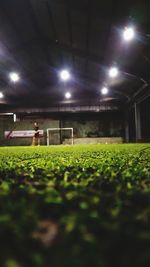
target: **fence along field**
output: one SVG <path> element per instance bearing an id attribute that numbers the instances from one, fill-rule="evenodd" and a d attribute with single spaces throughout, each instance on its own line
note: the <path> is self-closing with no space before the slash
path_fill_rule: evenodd
<path id="1" fill-rule="evenodd" d="M 23 267 L 30 266 L 35 267 L 62 266 L 93 266 L 97 267 L 122 266 L 134 266 L 141 267 L 149 266 L 150 260 L 149 246 L 150 240 L 150 158 L 150 145 L 84 145 L 80 146 L 18 147 L 0 148 L 0 262 L 0 266 L 9 267 Z"/>

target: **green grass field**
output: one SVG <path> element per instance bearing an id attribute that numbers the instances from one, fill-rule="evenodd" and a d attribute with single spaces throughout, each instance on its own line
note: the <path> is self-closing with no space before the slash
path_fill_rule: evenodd
<path id="1" fill-rule="evenodd" d="M 149 144 L 135 145 L 93 145 L 71 146 L 29 147 L 0 147 L 0 267 L 85 267 L 89 266 L 100 267 L 132 267 L 150 267 L 150 261 L 150 148 Z"/>

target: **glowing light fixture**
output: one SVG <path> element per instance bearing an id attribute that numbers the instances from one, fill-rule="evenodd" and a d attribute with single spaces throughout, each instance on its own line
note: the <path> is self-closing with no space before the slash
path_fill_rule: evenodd
<path id="1" fill-rule="evenodd" d="M 113 78 L 117 77 L 119 72 L 117 67 L 111 67 L 109 71 L 109 77 Z"/>
<path id="2" fill-rule="evenodd" d="M 134 39 L 135 35 L 135 31 L 134 28 L 130 27 L 125 27 L 123 34 L 123 39 L 128 42 Z"/>
<path id="3" fill-rule="evenodd" d="M 71 97 L 71 93 L 70 92 L 66 92 L 65 97 L 66 99 L 70 99 Z"/>
<path id="4" fill-rule="evenodd" d="M 11 72 L 9 75 L 10 80 L 15 83 L 19 81 L 20 79 L 20 78 L 19 74 L 15 72 Z"/>
<path id="5" fill-rule="evenodd" d="M 62 70 L 60 73 L 60 78 L 64 81 L 66 81 L 70 79 L 70 74 L 68 70 Z"/>
<path id="6" fill-rule="evenodd" d="M 108 89 L 107 87 L 103 87 L 101 90 L 101 94 L 106 95 L 107 95 L 109 90 Z"/>
<path id="7" fill-rule="evenodd" d="M 4 96 L 4 95 L 1 91 L 0 93 L 0 98 L 1 100 Z"/>

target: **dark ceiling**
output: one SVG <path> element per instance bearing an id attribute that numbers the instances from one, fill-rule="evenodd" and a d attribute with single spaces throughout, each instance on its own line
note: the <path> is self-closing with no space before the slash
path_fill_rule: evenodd
<path id="1" fill-rule="evenodd" d="M 5 97 L 0 103 L 2 110 L 5 106 L 32 107 L 48 107 L 60 105 L 95 105 L 107 101 L 113 103 L 119 102 L 124 103 L 134 96 L 140 87 L 140 94 L 144 94 L 149 92 L 149 87 L 144 85 L 150 82 L 149 72 L 150 66 L 150 38 L 145 34 L 150 34 L 150 1 L 146 0 L 139 1 L 103 0 L 0 0 L 0 90 L 4 93 Z M 135 24 L 138 34 L 135 40 L 128 45 L 123 42 L 121 37 L 122 29 L 129 23 Z M 112 81 L 108 80 L 107 73 L 109 68 L 112 64 L 116 64 L 120 70 L 120 74 L 118 78 Z M 64 84 L 59 78 L 59 71 L 64 68 L 70 70 L 72 77 L 71 81 Z M 20 74 L 21 80 L 16 84 L 12 84 L 9 80 L 8 76 L 11 71 L 15 71 Z M 110 90 L 108 97 L 101 97 L 100 90 L 106 81 Z M 72 94 L 72 99 L 68 101 L 65 100 L 64 93 L 69 90 Z"/>

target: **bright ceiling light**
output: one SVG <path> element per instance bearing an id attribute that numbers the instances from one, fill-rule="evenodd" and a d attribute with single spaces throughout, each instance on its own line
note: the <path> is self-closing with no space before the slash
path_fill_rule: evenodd
<path id="1" fill-rule="evenodd" d="M 64 81 L 66 81 L 70 79 L 70 74 L 68 70 L 62 70 L 60 73 L 60 78 Z"/>
<path id="2" fill-rule="evenodd" d="M 108 88 L 107 87 L 103 87 L 101 90 L 101 93 L 104 95 L 108 94 Z"/>
<path id="3" fill-rule="evenodd" d="M 115 67 L 111 67 L 109 71 L 109 75 L 112 79 L 113 78 L 117 77 L 119 72 L 117 68 Z"/>
<path id="4" fill-rule="evenodd" d="M 133 40 L 135 36 L 135 32 L 133 28 L 131 27 L 126 27 L 124 30 L 123 35 L 123 39 L 128 42 L 129 41 Z"/>
<path id="5" fill-rule="evenodd" d="M 4 95 L 1 91 L 0 93 L 0 98 L 1 100 L 4 96 Z"/>
<path id="6" fill-rule="evenodd" d="M 70 92 L 66 92 L 65 97 L 66 99 L 70 99 L 71 97 L 71 93 Z"/>
<path id="7" fill-rule="evenodd" d="M 11 72 L 9 75 L 10 80 L 15 83 L 19 81 L 20 79 L 19 74 L 14 72 Z"/>

